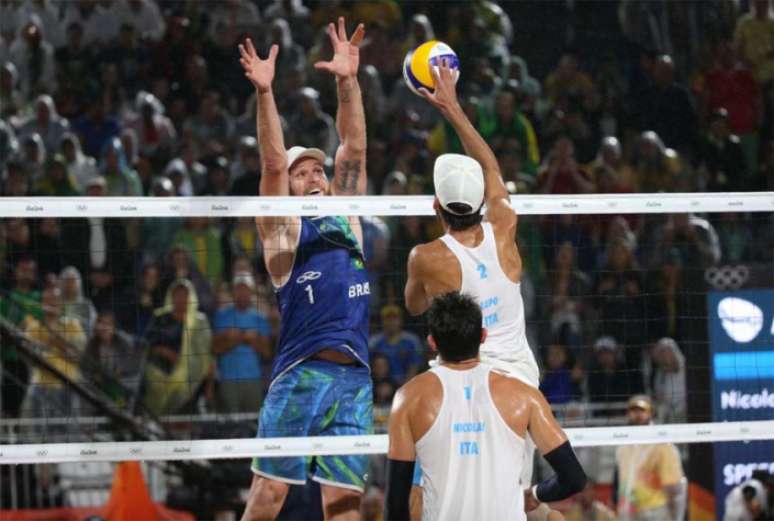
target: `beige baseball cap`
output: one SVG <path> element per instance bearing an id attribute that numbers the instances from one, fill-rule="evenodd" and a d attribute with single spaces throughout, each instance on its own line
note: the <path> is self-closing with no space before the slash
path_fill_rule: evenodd
<path id="1" fill-rule="evenodd" d="M 301 146 L 295 146 L 287 150 L 288 164 L 288 170 L 298 161 L 302 159 L 309 158 L 315 159 L 324 165 L 326 160 L 326 154 L 321 150 L 317 148 L 308 148 Z"/>
<path id="2" fill-rule="evenodd" d="M 485 185 L 482 167 L 475 159 L 459 154 L 442 154 L 435 160 L 433 176 L 435 193 L 443 209 L 455 215 L 467 215 L 475 213 L 483 205 L 485 192 Z M 462 213 L 450 209 L 448 205 L 453 203 L 461 203 L 469 206 L 472 210 Z"/>

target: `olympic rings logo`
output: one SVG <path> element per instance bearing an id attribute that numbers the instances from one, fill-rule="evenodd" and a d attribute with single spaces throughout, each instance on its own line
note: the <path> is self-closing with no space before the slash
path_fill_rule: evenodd
<path id="1" fill-rule="evenodd" d="M 322 274 L 321 272 L 311 271 L 307 271 L 298 277 L 296 281 L 297 284 L 302 284 L 309 281 L 315 280 L 320 278 Z"/>
<path id="2" fill-rule="evenodd" d="M 709 268 L 705 271 L 705 280 L 714 288 L 718 290 L 733 289 L 738 289 L 748 281 L 750 273 L 749 268 L 743 265 L 731 266 L 713 267 Z"/>

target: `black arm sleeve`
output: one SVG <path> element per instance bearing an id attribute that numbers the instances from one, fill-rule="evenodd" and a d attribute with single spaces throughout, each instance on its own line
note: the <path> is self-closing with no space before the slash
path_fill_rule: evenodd
<path id="1" fill-rule="evenodd" d="M 386 488 L 385 511 L 384 517 L 385 521 L 408 521 L 410 517 L 409 500 L 413 480 L 415 461 L 404 461 L 388 459 L 387 466 L 387 479 Z"/>
<path id="2" fill-rule="evenodd" d="M 618 502 L 618 482 L 619 478 L 617 464 L 614 471 L 613 478 L 611 493 L 611 497 L 612 505 L 617 506 Z"/>
<path id="3" fill-rule="evenodd" d="M 556 474 L 552 477 L 538 484 L 535 493 L 537 499 L 542 502 L 551 502 L 563 500 L 579 492 L 584 488 L 587 478 L 571 447 L 570 442 L 567 441 L 544 456 Z"/>

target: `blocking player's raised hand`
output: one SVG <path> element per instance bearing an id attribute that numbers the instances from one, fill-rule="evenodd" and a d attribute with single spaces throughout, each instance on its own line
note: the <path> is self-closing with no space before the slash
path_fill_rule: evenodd
<path id="1" fill-rule="evenodd" d="M 432 93 L 424 87 L 420 88 L 419 91 L 425 99 L 426 99 L 443 113 L 446 111 L 459 105 L 456 90 L 456 80 L 454 76 L 455 72 L 451 68 L 446 59 L 442 59 L 437 67 L 431 66 L 430 71 L 434 80 L 434 90 Z"/>
<path id="2" fill-rule="evenodd" d="M 267 59 L 261 59 L 257 54 L 251 39 L 247 38 L 244 43 L 239 45 L 240 59 L 240 63 L 245 71 L 245 75 L 259 92 L 265 92 L 271 89 L 271 85 L 275 74 L 275 66 L 279 48 L 276 44 L 271 46 Z"/>
<path id="3" fill-rule="evenodd" d="M 357 75 L 359 64 L 359 47 L 364 37 L 365 31 L 364 24 L 359 24 L 349 40 L 346 34 L 345 19 L 339 16 L 337 28 L 333 23 L 329 23 L 327 30 L 334 52 L 333 58 L 329 61 L 319 61 L 314 64 L 315 69 L 325 70 L 339 77 L 353 77 Z"/>

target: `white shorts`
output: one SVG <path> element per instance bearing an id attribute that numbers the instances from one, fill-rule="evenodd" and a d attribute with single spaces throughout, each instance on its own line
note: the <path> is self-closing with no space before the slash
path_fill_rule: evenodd
<path id="1" fill-rule="evenodd" d="M 482 353 L 480 357 L 481 362 L 492 367 L 498 371 L 515 378 L 535 388 L 539 388 L 539 369 L 536 361 L 531 351 L 519 355 L 519 356 L 506 359 Z"/>

